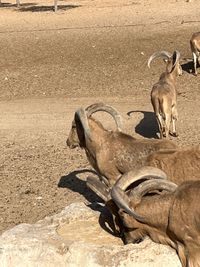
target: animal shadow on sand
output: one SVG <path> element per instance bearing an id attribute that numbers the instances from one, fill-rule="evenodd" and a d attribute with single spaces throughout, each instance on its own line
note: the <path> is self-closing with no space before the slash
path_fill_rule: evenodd
<path id="1" fill-rule="evenodd" d="M 185 63 L 181 64 L 182 70 L 186 72 L 191 74 L 192 72 L 194 76 L 194 67 L 193 60 L 191 59 L 184 58 L 183 61 L 184 59 Z M 197 67 L 199 67 L 199 64 L 197 64 Z"/>
<path id="2" fill-rule="evenodd" d="M 0 4 L 0 9 L 3 8 L 16 8 L 17 6 L 16 2 L 15 4 L 14 4 L 6 2 L 3 3 L 2 1 Z M 34 6 L 37 4 L 35 3 L 20 3 L 20 7 L 23 8 L 25 8 L 31 6 L 31 5 Z"/>
<path id="3" fill-rule="evenodd" d="M 159 138 L 157 134 L 159 131 L 158 125 L 156 119 L 154 112 L 144 111 L 137 110 L 135 111 L 130 111 L 126 114 L 129 116 L 131 116 L 132 113 L 138 113 L 138 112 L 143 114 L 143 118 L 141 120 L 137 125 L 135 128 L 135 132 L 140 135 L 147 138 L 154 138 L 158 139 Z"/>
<path id="4" fill-rule="evenodd" d="M 34 5 L 30 5 L 25 7 L 21 7 L 17 10 L 20 12 L 45 12 L 52 11 L 54 10 L 54 6 L 48 6 Z M 79 7 L 81 6 L 78 5 L 72 5 L 74 4 L 66 5 L 59 5 L 58 3 L 58 11 L 60 10 L 64 11 Z"/>
<path id="5" fill-rule="evenodd" d="M 87 172 L 93 175 L 93 176 L 97 176 L 96 172 L 92 170 L 86 169 L 82 169 L 84 170 L 80 170 L 74 171 L 66 175 L 61 177 L 59 182 L 58 183 L 58 187 L 63 188 L 67 188 L 84 196 L 85 198 L 89 203 L 87 206 L 91 208 L 92 210 L 97 211 L 100 213 L 99 219 L 99 223 L 102 228 L 107 232 L 113 235 L 114 229 L 114 224 L 112 218 L 112 217 L 109 211 L 105 206 L 103 200 L 98 196 L 89 188 L 87 187 L 86 182 L 79 178 L 78 175 L 80 174 L 87 173 Z"/>

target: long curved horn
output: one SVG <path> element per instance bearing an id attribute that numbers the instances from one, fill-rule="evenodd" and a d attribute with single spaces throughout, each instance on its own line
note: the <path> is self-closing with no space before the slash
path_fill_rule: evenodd
<path id="1" fill-rule="evenodd" d="M 146 166 L 139 169 L 140 170 L 132 171 L 126 173 L 116 182 L 111 191 L 111 196 L 114 201 L 118 207 L 126 211 L 130 214 L 137 220 L 141 222 L 145 222 L 145 219 L 129 207 L 129 199 L 125 192 L 126 189 L 133 183 L 140 180 L 159 179 L 167 179 L 167 175 L 161 170 L 157 168 L 148 166 Z"/>
<path id="2" fill-rule="evenodd" d="M 111 106 L 107 105 L 102 102 L 98 102 L 100 103 L 96 103 L 89 106 L 85 109 L 87 113 L 88 118 L 89 117 L 93 114 L 98 111 L 103 111 L 109 113 L 114 119 L 117 126 L 118 131 L 121 131 L 122 129 L 122 118 L 118 111 L 114 108 Z"/>
<path id="3" fill-rule="evenodd" d="M 137 170 L 133 170 L 126 173 L 121 176 L 120 179 L 118 179 L 114 186 L 116 186 L 122 189 L 122 190 L 126 190 L 131 184 L 139 180 L 160 179 L 167 179 L 167 177 L 166 173 L 159 169 L 154 167 L 149 166 L 145 166 Z"/>
<path id="4" fill-rule="evenodd" d="M 92 104 L 85 108 L 86 111 L 89 118 L 96 110 L 96 109 L 100 108 L 104 106 L 104 103 L 103 102 L 100 102 Z"/>
<path id="5" fill-rule="evenodd" d="M 86 183 L 89 188 L 93 191 L 102 199 L 106 202 L 111 199 L 109 190 L 108 189 L 104 184 L 100 182 L 98 178 L 92 176 L 88 176 L 90 177 L 87 177 Z"/>
<path id="6" fill-rule="evenodd" d="M 173 70 L 176 65 L 179 61 L 180 57 L 180 52 L 176 50 L 175 50 L 172 56 L 173 60 L 173 64 L 172 69 Z"/>
<path id="7" fill-rule="evenodd" d="M 120 188 L 116 186 L 114 186 L 111 192 L 112 199 L 113 199 L 117 206 L 121 209 L 125 211 L 130 215 L 134 217 L 137 220 L 143 223 L 147 221 L 144 217 L 136 213 L 133 208 L 130 207 L 130 200 L 137 199 L 137 203 L 141 201 L 142 196 L 143 196 L 149 192 L 155 190 L 166 190 L 170 192 L 176 191 L 177 185 L 167 180 L 148 180 L 146 181 L 145 181 L 135 188 L 135 189 L 131 190 L 131 194 L 130 197 Z"/>
<path id="8" fill-rule="evenodd" d="M 150 68 L 151 61 L 155 59 L 156 58 L 161 58 L 159 57 L 166 59 L 168 59 L 172 57 L 172 54 L 166 51 L 158 51 L 154 53 L 153 53 L 148 60 L 148 67 Z"/>
<path id="9" fill-rule="evenodd" d="M 114 186 L 111 191 L 111 196 L 113 200 L 118 207 L 118 208 L 123 210 L 127 212 L 128 214 L 132 216 L 137 220 L 144 223 L 146 222 L 145 218 L 136 213 L 132 208 L 130 208 L 129 204 L 130 200 L 126 193 L 120 187 L 116 186 Z"/>
<path id="10" fill-rule="evenodd" d="M 84 109 L 82 108 L 78 109 L 75 113 L 75 122 L 77 119 L 81 122 L 84 132 L 85 138 L 89 138 L 91 141 L 91 133 L 88 122 L 88 118 L 87 117 Z"/>
<path id="11" fill-rule="evenodd" d="M 131 191 L 131 195 L 133 196 L 137 195 L 137 199 L 141 199 L 143 196 L 152 191 L 157 190 L 163 190 L 171 192 L 175 191 L 178 185 L 168 180 L 148 180 L 146 181 L 145 181 L 139 185 L 134 189 Z"/>

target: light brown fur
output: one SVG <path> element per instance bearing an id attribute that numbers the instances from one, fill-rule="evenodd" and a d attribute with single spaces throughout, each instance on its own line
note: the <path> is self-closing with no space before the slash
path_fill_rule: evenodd
<path id="1" fill-rule="evenodd" d="M 146 236 L 147 235 L 155 242 L 169 245 L 176 250 L 183 267 L 200 267 L 200 181 L 190 181 L 182 184 L 177 188 L 175 192 L 169 193 L 162 195 L 146 196 L 142 198 L 140 203 L 135 204 L 130 197 L 130 205 L 135 211 L 146 219 L 147 223 L 140 223 L 131 216 L 121 210 L 119 212 L 121 218 L 127 231 L 125 234 L 129 242 L 134 242 Z"/>
<path id="2" fill-rule="evenodd" d="M 172 60 L 169 60 L 168 64 L 167 62 L 166 72 L 162 73 L 159 80 L 155 85 L 154 83 L 151 93 L 151 102 L 155 113 L 159 128 L 160 134 L 160 138 L 166 137 L 167 138 L 169 137 L 170 127 L 171 121 L 172 123 L 172 132 L 171 132 L 173 136 L 177 136 L 176 122 L 178 118 L 177 105 L 177 98 L 176 79 L 182 72 L 181 73 L 181 68 L 179 62 L 178 62 L 172 70 L 169 68 L 172 68 Z"/>
<path id="3" fill-rule="evenodd" d="M 195 180 L 200 179 L 199 173 L 200 169 L 200 146 L 195 146 L 189 148 L 172 150 L 158 151 L 157 151 L 153 153 L 147 157 L 146 165 L 156 167 L 164 171 L 167 175 L 169 180 L 170 180 L 179 185 L 180 184 L 185 181 L 191 180 Z"/>
<path id="4" fill-rule="evenodd" d="M 149 155 L 153 152 L 162 149 L 174 149 L 178 147 L 172 142 L 168 140 L 160 140 L 152 139 L 154 140 L 144 139 L 136 139 L 131 136 L 121 132 L 117 131 L 110 131 L 105 129 L 100 122 L 91 117 L 88 120 L 89 127 L 91 132 L 92 140 L 82 138 L 83 132 L 80 125 L 76 124 L 77 128 L 72 127 L 67 140 L 67 145 L 72 148 L 78 145 L 85 149 L 87 157 L 92 167 L 96 170 L 99 175 L 106 178 L 107 185 L 112 186 L 116 181 L 122 174 L 131 170 L 136 169 L 144 165 L 147 157 Z M 78 137 L 77 133 L 77 129 L 80 133 Z"/>
<path id="5" fill-rule="evenodd" d="M 193 34 L 190 40 L 190 45 L 193 56 L 194 68 L 194 74 L 197 75 L 197 60 L 200 65 L 200 32 L 198 32 Z"/>

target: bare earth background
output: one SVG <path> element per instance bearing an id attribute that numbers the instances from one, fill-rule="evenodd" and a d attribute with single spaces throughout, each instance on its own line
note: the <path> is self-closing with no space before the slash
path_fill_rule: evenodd
<path id="1" fill-rule="evenodd" d="M 184 0 L 127 0 L 59 1 L 60 8 L 56 14 L 52 12 L 53 1 L 23 1 L 20 9 L 16 8 L 13 1 L 5 2 L 0 7 L 0 148 L 2 152 L 0 156 L 0 232 L 22 222 L 32 223 L 47 216 L 58 212 L 69 203 L 80 201 L 89 202 L 97 200 L 96 196 L 87 188 L 84 181 L 90 170 L 85 154 L 79 149 L 69 150 L 65 144 L 74 112 L 80 106 L 86 106 L 98 101 L 103 101 L 114 106 L 122 113 L 124 120 L 124 131 L 140 138 L 147 137 L 155 137 L 156 127 L 149 96 L 152 85 L 158 80 L 160 74 L 164 69 L 164 63 L 158 60 L 153 63 L 151 69 L 147 69 L 147 60 L 150 55 L 157 50 L 166 50 L 172 52 L 176 49 L 180 51 L 183 58 L 191 58 L 189 42 L 192 33 L 200 30 L 200 8 L 199 0 L 188 2 Z M 197 78 L 190 73 L 192 66 L 191 62 L 183 63 L 184 75 L 178 79 L 179 96 L 178 100 L 180 136 L 173 140 L 182 146 L 199 144 L 200 132 L 200 73 Z M 98 114 L 107 126 L 113 126 L 112 118 Z M 126 113 L 133 111 L 129 117 Z"/>

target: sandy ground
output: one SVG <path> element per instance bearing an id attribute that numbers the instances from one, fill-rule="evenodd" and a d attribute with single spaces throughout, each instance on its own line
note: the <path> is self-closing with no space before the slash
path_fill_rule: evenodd
<path id="1" fill-rule="evenodd" d="M 99 199 L 86 187 L 84 180 L 91 170 L 84 153 L 79 149 L 69 150 L 66 146 L 66 141 L 74 111 L 81 106 L 86 106 L 98 101 L 103 101 L 114 106 L 122 113 L 124 121 L 124 131 L 140 138 L 146 137 L 150 138 L 155 136 L 156 127 L 149 96 L 151 87 L 158 79 L 160 74 L 164 69 L 164 64 L 159 60 L 153 63 L 151 70 L 147 68 L 147 59 L 155 50 L 166 50 L 172 52 L 176 49 L 180 51 L 183 58 L 191 59 L 189 40 L 192 33 L 199 30 L 200 18 L 199 0 L 188 2 L 181 0 L 176 1 L 156 0 L 124 0 L 63 1 L 59 1 L 60 6 L 57 13 L 52 12 L 53 1 L 37 1 L 33 3 L 21 1 L 21 8 L 17 9 L 14 2 L 4 2 L 0 7 L 0 142 L 1 153 L 0 158 L 0 232 L 22 222 L 32 223 L 47 216 L 58 212 L 68 204 L 78 201 L 91 202 Z M 178 80 L 179 137 L 173 140 L 182 146 L 199 144 L 200 132 L 200 85 L 200 74 L 196 77 L 191 74 L 192 63 L 182 60 L 184 72 Z M 108 117 L 99 116 L 108 126 L 112 126 L 112 120 Z M 132 110 L 130 118 L 126 114 Z"/>

